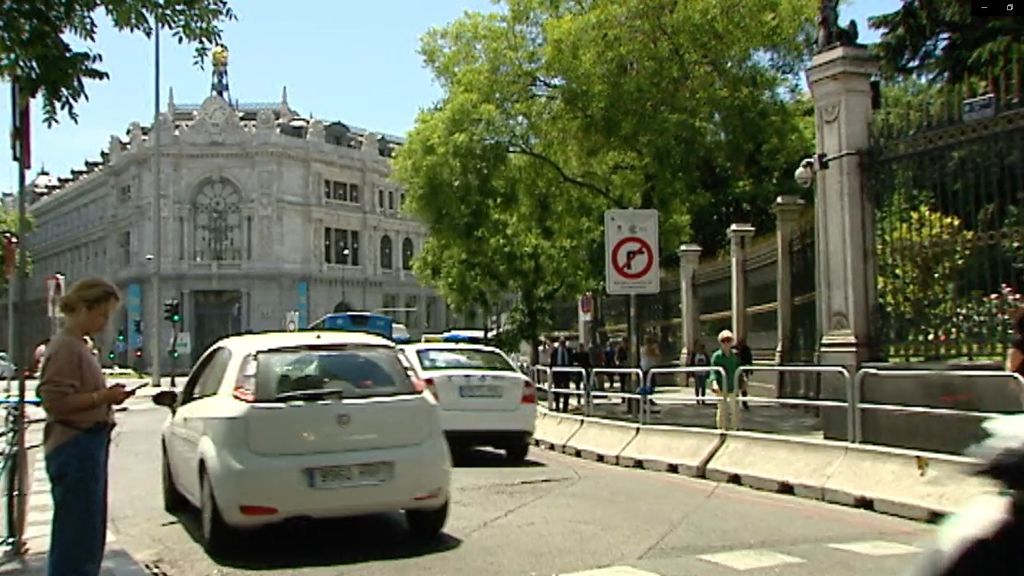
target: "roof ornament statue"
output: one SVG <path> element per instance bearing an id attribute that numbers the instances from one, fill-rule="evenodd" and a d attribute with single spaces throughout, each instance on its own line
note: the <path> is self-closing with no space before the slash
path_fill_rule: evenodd
<path id="1" fill-rule="evenodd" d="M 229 53 L 227 47 L 223 45 L 218 45 L 213 49 L 211 54 L 213 66 L 212 73 L 211 93 L 215 94 L 223 98 L 230 103 L 231 102 L 228 78 L 228 71 Z"/>
<path id="2" fill-rule="evenodd" d="M 839 0 L 821 0 L 816 43 L 817 52 L 822 52 L 837 46 L 852 46 L 857 45 L 859 34 L 856 22 L 851 19 L 845 28 L 840 27 L 838 10 Z"/>

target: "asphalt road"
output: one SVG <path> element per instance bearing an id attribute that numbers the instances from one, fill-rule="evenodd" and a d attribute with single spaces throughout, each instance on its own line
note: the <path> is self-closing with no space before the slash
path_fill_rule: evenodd
<path id="1" fill-rule="evenodd" d="M 230 558 L 210 560 L 196 541 L 197 518 L 194 512 L 175 517 L 163 512 L 160 499 L 158 433 L 166 413 L 140 398 L 132 401 L 129 411 L 121 413 L 112 453 L 111 528 L 119 543 L 140 561 L 173 576 L 239 574 L 393 575 L 420 574 L 491 576 L 569 574 L 611 567 L 632 567 L 594 572 L 594 576 L 654 576 L 761 574 L 808 575 L 901 574 L 911 565 L 922 542 L 932 533 L 933 527 L 879 514 L 661 473 L 617 468 L 534 449 L 526 466 L 507 466 L 498 455 L 482 451 L 457 465 L 453 480 L 453 507 L 444 539 L 435 546 L 414 545 L 407 537 L 400 514 L 320 523 L 286 530 L 273 528 L 253 534 L 242 551 Z"/>

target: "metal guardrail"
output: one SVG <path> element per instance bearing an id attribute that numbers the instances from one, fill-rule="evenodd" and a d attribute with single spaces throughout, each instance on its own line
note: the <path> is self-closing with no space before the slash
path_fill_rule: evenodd
<path id="1" fill-rule="evenodd" d="M 582 404 L 586 405 L 588 377 L 586 369 L 579 367 L 572 367 L 557 366 L 548 368 L 552 378 L 548 390 L 548 408 L 551 409 L 555 396 L 563 394 L 571 396 L 578 396 L 583 397 Z M 571 382 L 567 383 L 567 388 L 557 388 L 554 384 L 554 374 L 580 374 L 580 389 L 575 389 L 571 388 Z"/>
<path id="2" fill-rule="evenodd" d="M 1007 413 L 996 413 L 968 410 L 892 404 L 862 403 L 861 398 L 864 378 L 869 375 L 883 377 L 932 377 L 951 376 L 981 378 L 982 377 L 1015 379 L 1020 387 L 1019 391 L 1024 398 L 1024 376 L 1015 373 L 1002 371 L 948 370 L 883 370 L 872 368 L 865 368 L 858 371 L 852 382 L 854 398 L 852 420 L 856 424 L 853 436 L 855 443 L 861 443 L 863 435 L 862 424 L 863 409 L 879 410 L 942 415 L 963 415 L 989 418 L 1003 416 Z"/>
<path id="3" fill-rule="evenodd" d="M 594 385 L 598 376 L 602 374 L 613 376 L 618 375 L 634 377 L 640 389 L 644 381 L 643 371 L 638 368 L 593 368 L 587 384 L 586 409 L 586 415 L 591 415 L 593 408 L 593 397 L 618 398 L 637 401 L 638 410 L 637 415 L 639 424 L 643 422 L 643 395 L 636 392 L 618 392 L 594 391 Z"/>
<path id="4" fill-rule="evenodd" d="M 716 366 L 692 366 L 690 367 L 673 367 L 653 368 L 649 370 L 646 377 L 645 386 L 647 390 L 654 390 L 653 382 L 656 375 L 663 374 L 701 374 L 705 373 L 709 374 L 714 373 L 718 374 L 722 382 L 727 379 L 727 374 L 723 368 Z M 678 403 L 683 403 L 687 404 L 699 401 L 705 401 L 717 404 L 721 401 L 721 398 L 713 394 L 711 395 L 699 398 L 695 397 L 692 401 L 687 400 Z M 642 414 L 646 414 L 648 419 L 650 415 L 650 394 L 645 394 L 644 397 Z"/>
<path id="5" fill-rule="evenodd" d="M 855 437 L 856 430 L 853 415 L 856 409 L 857 397 L 855 391 L 854 380 L 846 368 L 839 366 L 752 366 L 748 365 L 739 367 L 735 375 L 735 383 L 738 390 L 742 373 L 764 372 L 780 374 L 785 373 L 808 373 L 821 375 L 828 374 L 835 374 L 840 376 L 845 380 L 846 396 L 846 402 L 825 400 L 789 399 L 776 398 L 772 399 L 754 399 L 748 396 L 742 401 L 757 404 L 796 405 L 827 407 L 844 407 L 848 409 L 847 426 L 847 440 L 852 441 Z"/>

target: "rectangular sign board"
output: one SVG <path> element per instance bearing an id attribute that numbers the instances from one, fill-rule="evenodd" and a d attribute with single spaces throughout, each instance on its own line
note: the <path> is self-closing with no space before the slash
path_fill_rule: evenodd
<path id="1" fill-rule="evenodd" d="M 638 294 L 654 294 L 660 291 L 659 215 L 657 210 L 630 210 L 609 210 L 605 212 L 606 292 L 611 295 Z"/>

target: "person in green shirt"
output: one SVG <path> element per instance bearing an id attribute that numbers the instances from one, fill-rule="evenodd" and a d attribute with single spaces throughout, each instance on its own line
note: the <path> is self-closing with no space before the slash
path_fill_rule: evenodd
<path id="1" fill-rule="evenodd" d="M 729 330 L 724 330 L 719 333 L 718 338 L 720 349 L 711 354 L 710 365 L 720 367 L 725 371 L 726 381 L 722 383 L 720 374 L 716 372 L 711 372 L 712 386 L 712 391 L 721 396 L 719 403 L 716 417 L 717 425 L 721 430 L 738 430 L 740 426 L 740 413 L 738 401 L 736 374 L 741 364 L 740 358 L 733 352 L 734 334 Z"/>

